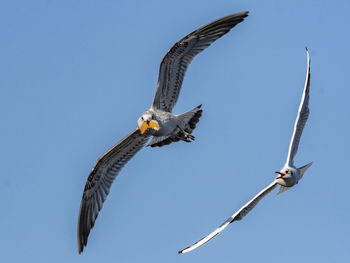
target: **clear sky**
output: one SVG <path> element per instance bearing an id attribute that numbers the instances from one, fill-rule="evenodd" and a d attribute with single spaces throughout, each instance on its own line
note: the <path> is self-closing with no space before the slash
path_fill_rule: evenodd
<path id="1" fill-rule="evenodd" d="M 350 222 L 348 176 L 350 123 L 349 119 L 350 1 L 275 1 L 271 0 L 159 1 L 86 1 L 19 1 L 1 0 L 0 5 L 0 136 L 1 183 L 0 188 L 1 219 L 0 230 L 1 262 L 234 262 L 349 262 Z M 88 245 L 82 255 L 78 255 L 76 233 L 79 208 L 85 182 L 97 158 L 135 128 L 137 119 L 150 105 L 156 85 L 159 63 L 166 51 L 178 40 L 199 27 L 225 15 L 248 10 L 250 14 L 248 18 L 194 59 L 187 72 L 180 97 L 174 111 L 177 115 L 202 103 L 204 113 L 194 133 L 196 140 L 191 143 L 180 142 L 163 148 L 145 148 L 126 165 L 116 180 L 90 235 Z M 299 185 L 275 198 L 276 190 L 264 199 L 244 220 L 232 224 L 211 242 L 190 253 L 179 256 L 176 252 L 209 233 L 260 190 L 271 182 L 284 163 L 305 79 L 306 65 L 305 45 L 309 47 L 311 60 L 310 114 L 295 161 L 298 166 L 314 161 Z"/>

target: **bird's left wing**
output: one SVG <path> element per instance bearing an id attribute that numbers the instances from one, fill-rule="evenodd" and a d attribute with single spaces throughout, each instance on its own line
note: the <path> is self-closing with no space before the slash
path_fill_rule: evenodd
<path id="1" fill-rule="evenodd" d="M 234 26 L 243 21 L 246 16 L 248 16 L 248 12 L 240 12 L 242 13 L 233 14 L 214 21 L 196 30 L 183 38 L 172 47 L 163 58 L 160 65 L 157 87 L 152 105 L 155 108 L 170 112 L 176 103 L 179 95 L 185 73 L 188 66 L 194 57 L 209 46 L 210 44 L 230 31 Z"/>
<path id="2" fill-rule="evenodd" d="M 95 165 L 88 178 L 84 190 L 80 208 L 78 226 L 78 249 L 80 254 L 83 250 L 84 246 L 86 246 L 89 234 L 94 225 L 95 221 L 110 190 L 110 188 L 115 178 L 126 163 L 144 146 L 147 141 L 149 136 L 145 135 L 141 135 L 140 130 L 136 129 L 117 144 L 102 156 L 99 159 Z"/>
<path id="3" fill-rule="evenodd" d="M 309 99 L 310 77 L 310 61 L 308 49 L 306 49 L 307 55 L 307 68 L 306 79 L 302 97 L 298 111 L 297 117 L 294 126 L 294 128 L 289 147 L 287 159 L 286 163 L 288 163 L 291 167 L 294 163 L 294 158 L 297 152 L 301 136 L 305 125 L 309 115 Z"/>
<path id="4" fill-rule="evenodd" d="M 211 233 L 205 237 L 201 239 L 192 245 L 178 252 L 179 253 L 185 253 L 193 250 L 204 244 L 213 238 L 228 226 L 232 222 L 240 220 L 252 210 L 261 199 L 275 188 L 277 184 L 274 180 L 271 184 L 262 190 L 248 202 L 229 218 L 221 225 Z"/>

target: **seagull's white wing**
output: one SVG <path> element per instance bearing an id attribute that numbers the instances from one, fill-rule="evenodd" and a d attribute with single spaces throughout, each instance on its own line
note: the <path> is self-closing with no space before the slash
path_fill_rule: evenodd
<path id="1" fill-rule="evenodd" d="M 229 218 L 221 225 L 211 233 L 205 237 L 198 241 L 192 245 L 178 252 L 179 253 L 185 253 L 193 250 L 204 244 L 213 238 L 228 226 L 232 222 L 240 220 L 252 210 L 261 199 L 275 188 L 277 184 L 274 180 L 271 184 L 262 190 L 248 202 Z"/>
<path id="2" fill-rule="evenodd" d="M 84 246 L 86 246 L 89 234 L 94 225 L 95 221 L 110 190 L 110 188 L 115 178 L 126 163 L 144 146 L 148 139 L 148 135 L 141 135 L 140 130 L 136 129 L 102 156 L 99 159 L 95 165 L 88 178 L 84 190 L 80 208 L 78 226 L 78 249 L 80 254 L 83 250 Z"/>
<path id="3" fill-rule="evenodd" d="M 294 128 L 289 147 L 289 149 L 286 163 L 287 163 L 291 166 L 293 166 L 294 162 L 294 158 L 297 152 L 301 136 L 305 125 L 309 115 L 309 99 L 310 77 L 310 62 L 309 53 L 307 49 L 306 48 L 307 56 L 307 68 L 306 79 L 302 97 L 298 111 L 298 112 L 294 126 Z"/>
<path id="4" fill-rule="evenodd" d="M 170 112 L 171 112 L 177 101 L 180 91 L 185 73 L 188 66 L 194 57 L 206 48 L 213 42 L 231 30 L 234 26 L 243 21 L 248 14 L 248 12 L 243 12 L 231 15 L 230 15 L 217 20 L 196 30 L 180 40 L 171 48 L 163 58 L 160 65 L 158 80 L 155 96 L 152 105 L 155 108 Z"/>

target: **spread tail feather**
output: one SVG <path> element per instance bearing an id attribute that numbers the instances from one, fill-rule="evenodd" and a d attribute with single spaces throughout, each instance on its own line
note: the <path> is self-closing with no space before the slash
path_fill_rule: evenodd
<path id="1" fill-rule="evenodd" d="M 299 176 L 298 180 L 301 180 L 305 172 L 312 164 L 312 162 L 310 162 L 310 163 L 299 168 L 298 167 L 299 172 Z"/>
<path id="2" fill-rule="evenodd" d="M 280 188 L 276 195 L 276 196 L 284 192 L 290 188 L 292 187 L 290 187 L 280 186 Z"/>
<path id="3" fill-rule="evenodd" d="M 203 111 L 201 108 L 202 105 L 200 105 L 195 108 L 185 113 L 178 115 L 177 118 L 178 119 L 180 128 L 185 131 L 189 133 L 193 133 L 191 132 L 196 128 L 196 124 L 198 123 Z"/>

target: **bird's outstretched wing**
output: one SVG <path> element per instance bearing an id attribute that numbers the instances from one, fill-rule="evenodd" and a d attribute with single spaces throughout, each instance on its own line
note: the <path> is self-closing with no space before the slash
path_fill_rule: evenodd
<path id="1" fill-rule="evenodd" d="M 246 16 L 248 16 L 248 12 L 242 12 L 236 14 L 230 15 L 217 20 L 196 30 L 183 38 L 172 47 L 163 58 L 160 65 L 158 80 L 156 91 L 152 106 L 155 108 L 170 112 L 171 112 L 177 101 L 180 91 L 185 73 L 188 66 L 194 57 L 206 48 L 213 42 L 231 30 L 234 26 L 243 21 Z"/>
<path id="2" fill-rule="evenodd" d="M 252 210 L 261 199 L 275 188 L 277 184 L 274 180 L 271 184 L 262 190 L 248 202 L 229 218 L 221 225 L 211 233 L 205 237 L 201 239 L 192 245 L 178 252 L 179 253 L 185 253 L 193 250 L 204 244 L 213 238 L 228 226 L 232 222 L 240 220 Z"/>
<path id="3" fill-rule="evenodd" d="M 89 234 L 94 225 L 95 221 L 110 190 L 110 188 L 115 178 L 126 163 L 144 146 L 147 141 L 148 137 L 147 135 L 141 135 L 140 130 L 136 129 L 117 144 L 102 156 L 98 160 L 88 178 L 84 190 L 80 208 L 78 226 L 78 250 L 80 254 L 83 250 L 84 246 L 86 246 Z"/>
<path id="4" fill-rule="evenodd" d="M 287 159 L 286 163 L 288 163 L 291 167 L 294 163 L 294 158 L 297 152 L 301 136 L 305 125 L 309 115 L 309 99 L 310 77 L 310 61 L 308 49 L 306 49 L 307 57 L 307 68 L 306 79 L 302 97 L 298 111 L 298 112 L 294 126 L 294 128 L 289 147 Z"/>

